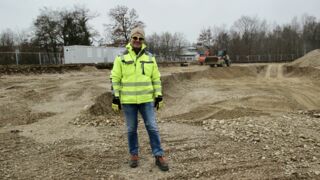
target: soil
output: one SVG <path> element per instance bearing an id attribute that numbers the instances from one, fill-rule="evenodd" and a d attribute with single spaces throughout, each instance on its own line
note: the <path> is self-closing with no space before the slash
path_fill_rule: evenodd
<path id="1" fill-rule="evenodd" d="M 316 49 L 308 53 L 304 56 L 296 60 L 291 63 L 289 64 L 293 66 L 304 67 L 315 67 L 320 68 L 320 49 Z"/>
<path id="2" fill-rule="evenodd" d="M 141 118 L 139 122 L 140 163 L 138 168 L 133 169 L 127 164 L 129 159 L 125 126 L 122 114 L 115 114 L 111 109 L 110 70 L 94 69 L 90 67 L 77 71 L 70 71 L 59 74 L 23 75 L 0 75 L 0 179 L 192 179 L 196 178 L 203 179 L 320 179 L 320 95 L 319 70 L 313 69 L 312 73 L 307 69 L 297 67 L 293 68 L 285 64 L 236 64 L 231 67 L 212 68 L 205 66 L 192 65 L 187 67 L 161 67 L 163 90 L 165 107 L 156 113 L 163 147 L 170 166 L 169 172 L 161 172 L 155 165 L 150 149 L 148 137 Z"/>

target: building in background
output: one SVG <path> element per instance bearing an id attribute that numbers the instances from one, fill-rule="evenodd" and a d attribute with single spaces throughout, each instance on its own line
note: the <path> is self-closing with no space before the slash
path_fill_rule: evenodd
<path id="1" fill-rule="evenodd" d="M 64 64 L 77 64 L 96 63 L 94 64 L 103 63 L 112 63 L 117 55 L 121 54 L 125 49 L 126 48 L 118 47 L 100 47 L 88 46 L 78 45 L 75 45 L 71 46 L 64 46 Z"/>
<path id="2" fill-rule="evenodd" d="M 184 47 L 179 55 L 179 58 L 180 60 L 191 61 L 197 60 L 198 56 L 199 58 L 199 53 L 197 52 L 197 48 L 193 47 Z"/>

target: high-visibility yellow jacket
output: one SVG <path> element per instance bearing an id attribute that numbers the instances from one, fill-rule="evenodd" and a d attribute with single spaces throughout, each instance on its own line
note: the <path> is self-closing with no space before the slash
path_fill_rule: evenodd
<path id="1" fill-rule="evenodd" d="M 147 45 L 143 44 L 141 50 L 137 55 L 134 51 L 130 43 L 126 46 L 127 50 L 123 54 L 116 57 L 114 62 L 113 67 L 111 74 L 112 85 L 113 91 L 113 95 L 120 98 L 121 104 L 139 104 L 154 101 L 154 98 L 162 94 L 161 85 L 160 74 L 155 58 L 150 53 L 145 50 L 146 46 Z"/>

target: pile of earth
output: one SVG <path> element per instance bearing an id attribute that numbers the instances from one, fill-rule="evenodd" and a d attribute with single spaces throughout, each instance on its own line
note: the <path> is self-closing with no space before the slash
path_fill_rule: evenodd
<path id="1" fill-rule="evenodd" d="M 94 72 L 99 70 L 94 66 L 85 66 L 81 68 L 81 71 L 84 72 Z"/>
<path id="2" fill-rule="evenodd" d="M 316 49 L 308 53 L 304 56 L 292 62 L 287 65 L 285 65 L 288 76 L 305 77 L 312 79 L 319 80 L 320 78 L 320 49 Z"/>
<path id="3" fill-rule="evenodd" d="M 71 123 L 75 125 L 81 125 L 100 126 L 115 126 L 123 123 L 122 113 L 117 114 L 113 111 L 111 107 L 112 101 L 112 96 L 111 92 L 107 92 L 102 94 L 95 99 L 94 104 L 82 111 L 79 116 L 74 119 Z"/>
<path id="4" fill-rule="evenodd" d="M 296 60 L 291 63 L 290 64 L 290 65 L 298 67 L 313 67 L 320 68 L 320 49 L 316 49 L 308 53 L 302 57 Z"/>
<path id="5" fill-rule="evenodd" d="M 185 94 L 188 90 L 182 85 L 186 82 L 192 81 L 196 81 L 203 78 L 206 79 L 230 79 L 238 77 L 253 77 L 257 76 L 258 70 L 262 67 L 258 66 L 256 67 L 232 67 L 223 69 L 221 68 L 214 69 L 209 69 L 202 71 L 194 72 L 190 72 L 176 73 L 162 77 L 163 95 L 166 100 L 166 106 L 170 107 L 172 105 L 177 103 L 181 98 L 181 94 Z M 111 108 L 112 100 L 112 96 L 111 92 L 106 92 L 97 97 L 93 103 L 93 105 L 89 106 L 84 110 L 74 119 L 71 123 L 75 125 L 106 126 L 115 126 L 123 124 L 123 113 L 121 112 L 117 114 Z M 89 66 L 83 68 L 89 69 L 93 69 Z"/>

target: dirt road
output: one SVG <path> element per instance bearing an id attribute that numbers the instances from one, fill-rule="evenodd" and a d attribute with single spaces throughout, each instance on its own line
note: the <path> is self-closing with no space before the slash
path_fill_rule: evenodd
<path id="1" fill-rule="evenodd" d="M 301 73 L 289 72 L 283 64 L 270 64 L 248 65 L 236 65 L 232 67 L 214 68 L 203 66 L 175 67 L 161 68 L 166 107 L 157 113 L 162 142 L 171 167 L 170 171 L 166 173 L 160 172 L 154 164 L 146 132 L 140 120 L 139 137 L 141 152 L 140 166 L 136 169 L 129 168 L 126 135 L 123 118 L 110 112 L 110 93 L 109 70 L 88 69 L 84 71 L 59 74 L 0 76 L 0 179 L 190 179 L 195 178 L 210 179 L 320 179 L 320 86 L 318 77 L 301 76 Z"/>

